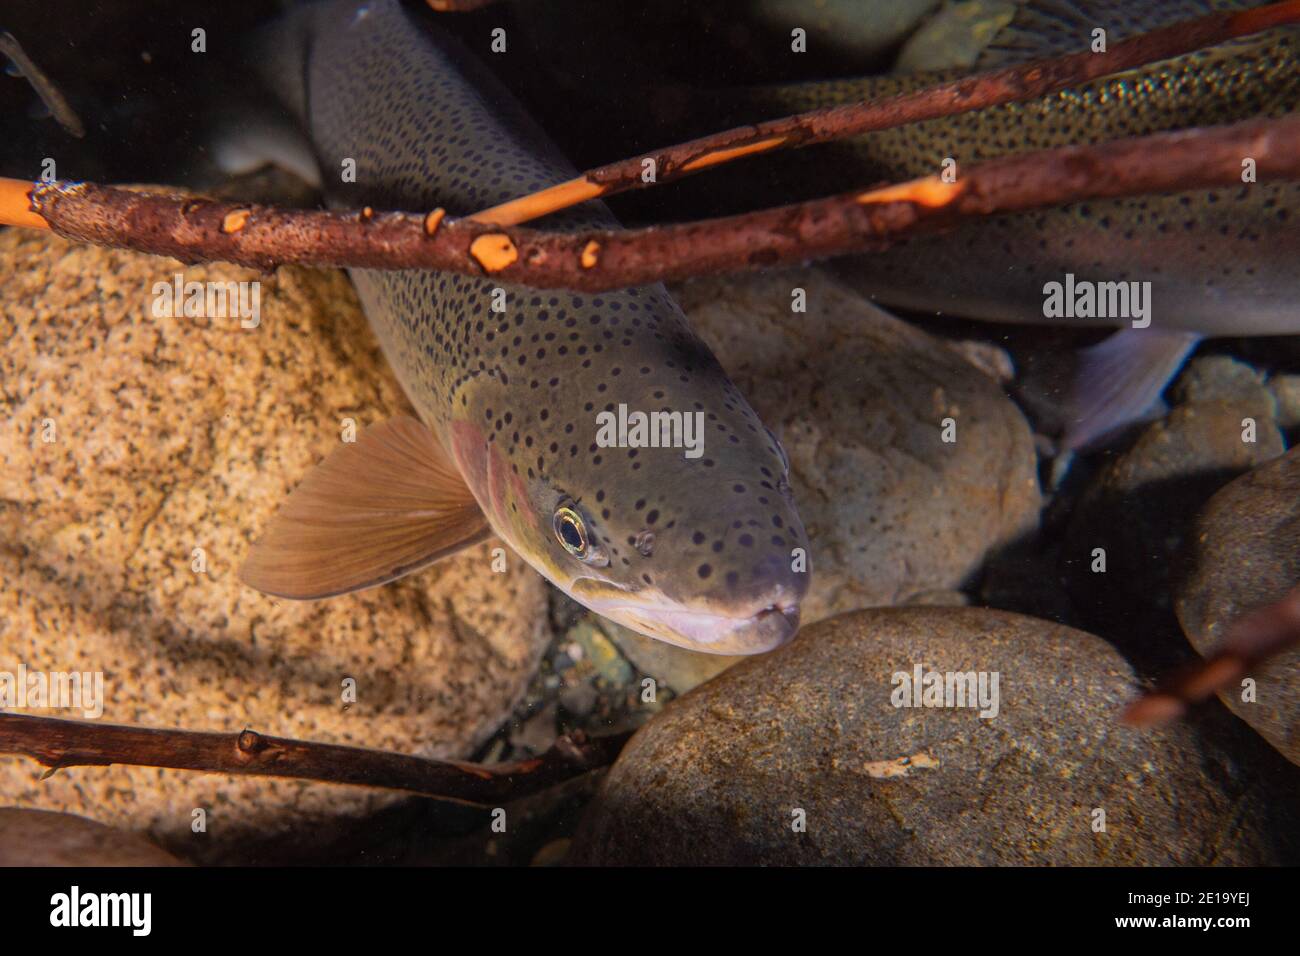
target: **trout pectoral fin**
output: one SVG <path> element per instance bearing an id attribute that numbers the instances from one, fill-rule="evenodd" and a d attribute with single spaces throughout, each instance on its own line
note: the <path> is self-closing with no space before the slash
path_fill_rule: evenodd
<path id="1" fill-rule="evenodd" d="M 487 521 L 457 469 L 428 428 L 414 418 L 402 416 L 364 430 L 355 443 L 344 444 L 307 475 L 280 508 L 240 569 L 240 579 L 255 589 L 281 597 L 306 600 L 327 597 L 383 584 L 412 572 L 479 541 L 490 533 Z"/>

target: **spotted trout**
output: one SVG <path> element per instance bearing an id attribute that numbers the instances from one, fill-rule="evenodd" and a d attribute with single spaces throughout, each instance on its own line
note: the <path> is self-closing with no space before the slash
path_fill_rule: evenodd
<path id="1" fill-rule="evenodd" d="M 1081 356 L 1066 444 L 1077 448 L 1137 416 L 1154 401 L 1202 336 L 1298 335 L 1300 323 L 1300 184 L 1257 179 L 1243 155 L 1243 182 L 1236 187 L 1077 203 L 1066 207 L 975 221 L 941 235 L 916 238 L 884 252 L 844 259 L 836 268 L 860 290 L 888 305 L 924 312 L 1008 322 L 1105 325 L 1123 329 Z M 1106 78 L 1040 99 L 917 123 L 790 155 L 787 164 L 824 193 L 942 173 L 947 159 L 957 177 L 968 166 L 1010 154 L 1291 113 L 1300 107 L 1300 30 L 1285 27 Z M 1088 50 L 1102 29 L 1107 43 L 1219 9 L 1259 6 L 1221 0 L 1028 0 L 996 36 L 975 70 L 994 69 L 1016 61 Z M 737 93 L 721 126 L 912 91 L 959 75 L 956 71 L 782 85 Z"/>
<path id="2" fill-rule="evenodd" d="M 725 655 L 766 652 L 794 635 L 808 584 L 807 540 L 792 499 L 786 455 L 660 285 L 592 295 L 536 291 L 483 278 L 427 271 L 350 271 L 365 313 L 418 416 L 374 425 L 330 455 L 300 483 L 256 542 L 240 574 L 246 584 L 294 600 L 321 598 L 392 581 L 495 533 L 547 579 L 588 608 L 637 631 L 682 647 Z M 347 0 L 294 10 L 275 35 L 274 55 L 265 59 L 271 82 L 310 140 L 328 202 L 337 207 L 440 210 L 459 217 L 573 177 L 574 170 L 485 68 L 437 27 L 434 17 L 390 0 Z M 617 225 L 601 206 L 546 221 L 555 228 Z"/>

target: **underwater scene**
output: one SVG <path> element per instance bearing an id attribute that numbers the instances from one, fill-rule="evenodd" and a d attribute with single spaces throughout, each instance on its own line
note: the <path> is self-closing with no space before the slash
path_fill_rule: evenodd
<path id="1" fill-rule="evenodd" d="M 733 2 L 553 0 L 5 0 L 0 12 L 0 723 L 0 865 L 20 867 L 1090 867 L 1285 867 L 1300 863 L 1300 450 L 1300 36 L 1300 4 L 1191 0 L 741 0 Z M 37 915 L 54 926 L 105 926 L 108 912 L 73 886 Z M 1233 898 L 1184 902 L 1183 919 L 1236 918 L 1250 911 Z M 1236 886 L 1201 877 L 1188 891 Z"/>

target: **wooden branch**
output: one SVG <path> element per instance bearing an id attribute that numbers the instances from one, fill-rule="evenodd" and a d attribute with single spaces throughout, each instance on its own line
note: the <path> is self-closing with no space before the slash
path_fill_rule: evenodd
<path id="1" fill-rule="evenodd" d="M 431 269 L 491 277 L 536 288 L 566 288 L 592 292 L 689 277 L 760 268 L 859 251 L 882 249 L 905 237 L 952 227 L 966 220 L 1092 199 L 1241 185 L 1244 159 L 1254 159 L 1259 182 L 1300 179 L 1300 115 L 1166 133 L 1003 158 L 966 169 L 956 183 L 935 177 L 729 217 L 642 229 L 558 233 L 445 218 L 441 209 L 427 214 L 291 210 L 138 192 L 89 184 L 22 184 L 0 180 L 0 221 L 22 225 L 32 214 L 25 208 L 4 215 L 3 196 L 29 195 L 32 211 L 54 231 L 71 239 L 170 256 L 186 261 L 223 260 L 269 270 L 282 263 L 386 269 Z"/>
<path id="2" fill-rule="evenodd" d="M 0 178 L 0 224 L 26 228 L 49 229 L 49 223 L 42 217 L 31 211 L 31 194 L 37 184 L 4 178 Z"/>
<path id="3" fill-rule="evenodd" d="M 247 729 L 236 734 L 146 728 L 0 713 L 0 752 L 31 757 L 54 771 L 71 766 L 124 764 L 239 775 L 272 776 L 389 789 L 464 803 L 497 805 L 539 792 L 566 780 L 612 763 L 631 733 L 592 738 L 579 733 L 560 738 L 550 750 L 533 759 L 509 764 L 491 765 L 436 760 L 391 752 L 266 736 Z"/>
<path id="4" fill-rule="evenodd" d="M 1104 53 L 1082 52 L 992 71 L 877 101 L 826 108 L 725 131 L 586 171 L 574 179 L 478 212 L 470 218 L 501 226 L 517 225 L 590 200 L 668 182 L 747 156 L 827 142 L 912 123 L 1044 96 L 1109 75 L 1177 56 L 1286 24 L 1300 22 L 1300 0 L 1287 0 L 1251 10 L 1214 13 L 1120 41 Z M 655 179 L 648 183 L 641 179 L 645 160 L 654 159 Z"/>
<path id="5" fill-rule="evenodd" d="M 1239 682 L 1259 665 L 1300 642 L 1300 586 L 1279 601 L 1253 611 L 1233 622 L 1219 649 L 1208 657 L 1183 669 L 1128 706 L 1120 719 L 1127 724 L 1143 728 L 1160 725 L 1181 717 L 1190 707 Z"/>

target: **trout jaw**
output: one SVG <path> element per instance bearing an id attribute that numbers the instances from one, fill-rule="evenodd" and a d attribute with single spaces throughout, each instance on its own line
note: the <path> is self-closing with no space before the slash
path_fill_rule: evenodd
<path id="1" fill-rule="evenodd" d="M 740 618 L 694 611 L 643 607 L 614 608 L 601 612 L 616 621 L 664 642 L 696 652 L 733 656 L 765 653 L 787 642 L 799 628 L 800 608 L 794 605 L 768 607 L 751 616 Z"/>
<path id="2" fill-rule="evenodd" d="M 732 656 L 761 654 L 774 649 L 790 640 L 798 630 L 801 610 L 797 594 L 786 594 L 787 588 L 778 588 L 771 602 L 748 613 L 687 607 L 671 601 L 658 594 L 628 591 L 591 578 L 579 578 L 567 590 L 576 600 L 617 623 L 656 639 L 691 651 Z"/>

